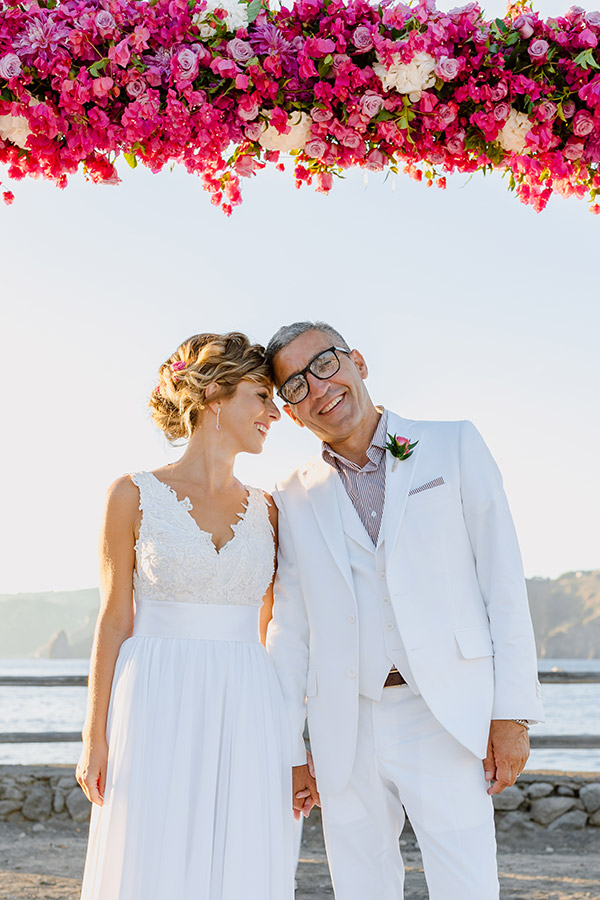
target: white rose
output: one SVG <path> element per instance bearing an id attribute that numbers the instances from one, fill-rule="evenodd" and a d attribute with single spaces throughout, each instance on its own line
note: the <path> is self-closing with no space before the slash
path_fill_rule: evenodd
<path id="1" fill-rule="evenodd" d="M 7 140 L 20 147 L 25 150 L 27 139 L 32 133 L 26 118 L 22 116 L 5 115 L 0 117 L 0 136 L 3 140 Z"/>
<path id="2" fill-rule="evenodd" d="M 381 62 L 373 63 L 373 70 L 380 79 L 385 90 L 393 90 L 403 94 L 419 93 L 435 84 L 436 78 L 434 71 L 436 64 L 435 58 L 424 52 L 418 52 L 413 58 L 409 64 L 401 63 L 399 54 L 393 54 L 393 64 L 387 69 Z"/>
<path id="3" fill-rule="evenodd" d="M 532 124 L 526 114 L 511 108 L 509 116 L 506 122 L 498 135 L 497 140 L 505 151 L 521 153 L 527 148 L 526 138 L 532 126 Z"/>
<path id="4" fill-rule="evenodd" d="M 262 134 L 259 139 L 259 143 L 265 150 L 288 152 L 292 150 L 302 150 L 310 136 L 310 130 L 313 120 L 305 113 L 295 113 L 288 117 L 288 124 L 291 129 L 289 133 L 282 134 L 273 126 L 265 124 Z"/>
<path id="5" fill-rule="evenodd" d="M 246 28 L 248 25 L 248 18 L 247 5 L 243 3 L 239 3 L 234 0 L 208 0 L 206 9 L 192 17 L 192 23 L 199 27 L 200 35 L 204 39 L 209 38 L 215 34 L 214 30 L 210 25 L 205 22 L 206 17 L 217 9 L 221 9 L 225 10 L 227 14 L 224 22 L 229 32 L 234 32 L 241 28 Z"/>

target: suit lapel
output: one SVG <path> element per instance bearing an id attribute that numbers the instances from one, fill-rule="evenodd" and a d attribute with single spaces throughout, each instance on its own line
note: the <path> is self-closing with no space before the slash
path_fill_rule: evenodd
<path id="1" fill-rule="evenodd" d="M 351 568 L 346 545 L 344 530 L 335 483 L 336 475 L 333 469 L 321 459 L 317 459 L 308 469 L 303 472 L 301 477 L 324 540 L 335 562 L 342 572 L 354 596 L 354 586 Z"/>
<path id="2" fill-rule="evenodd" d="M 386 564 L 394 548 L 405 510 L 409 491 L 413 483 L 418 459 L 421 448 L 421 441 L 417 423 L 403 419 L 393 414 L 388 412 L 388 433 L 409 438 L 411 442 L 418 440 L 418 444 L 409 458 L 405 460 L 399 460 L 393 472 L 394 458 L 390 452 L 386 452 L 386 479 L 384 511 L 381 532 L 381 536 L 385 541 Z"/>

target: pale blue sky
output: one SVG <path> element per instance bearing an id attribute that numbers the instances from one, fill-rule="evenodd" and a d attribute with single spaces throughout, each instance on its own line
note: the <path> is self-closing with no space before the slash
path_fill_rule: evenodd
<path id="1" fill-rule="evenodd" d="M 0 356 L 4 394 L 1 593 L 96 585 L 96 535 L 106 486 L 122 472 L 154 467 L 175 456 L 151 424 L 145 406 L 159 364 L 186 336 L 199 331 L 241 330 L 264 342 L 280 324 L 303 318 L 326 318 L 368 358 L 372 397 L 406 416 L 427 419 L 471 419 L 477 424 L 500 464 L 519 533 L 528 576 L 600 567 L 598 449 L 600 445 L 598 344 L 600 320 L 597 266 L 600 220 L 588 214 L 586 202 L 553 200 L 541 216 L 519 203 L 499 176 L 454 177 L 445 192 L 413 183 L 406 177 L 388 178 L 352 172 L 327 198 L 307 188 L 297 191 L 290 175 L 267 170 L 244 185 L 244 203 L 229 220 L 212 207 L 198 180 L 179 169 L 156 176 L 140 168 L 133 172 L 121 161 L 122 186 L 115 188 L 88 185 L 78 176 L 64 193 L 43 182 L 18 183 L 14 205 L 0 213 L 2 257 L 2 328 Z M 261 457 L 240 458 L 239 476 L 265 488 L 317 450 L 316 440 L 287 421 L 275 428 Z M 561 5 L 543 6 L 544 15 L 558 14 Z M 503 13 L 498 4 L 486 7 L 490 16 Z"/>

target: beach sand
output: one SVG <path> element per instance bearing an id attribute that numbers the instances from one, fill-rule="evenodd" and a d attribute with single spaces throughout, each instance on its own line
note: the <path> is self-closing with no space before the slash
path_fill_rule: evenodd
<path id="1" fill-rule="evenodd" d="M 0 827 L 0 900 L 78 900 L 86 845 L 86 827 L 72 823 L 48 824 L 41 830 L 30 822 L 1 822 Z M 507 900 L 600 900 L 600 830 L 587 829 L 544 837 L 544 841 L 513 842 L 518 847 L 504 841 L 499 850 L 501 897 Z M 319 817 L 312 815 L 305 825 L 298 874 L 297 900 L 332 900 L 333 896 L 326 862 Z M 412 835 L 408 834 L 401 844 L 407 870 L 405 895 L 408 900 L 427 900 L 428 896 L 419 853 Z"/>

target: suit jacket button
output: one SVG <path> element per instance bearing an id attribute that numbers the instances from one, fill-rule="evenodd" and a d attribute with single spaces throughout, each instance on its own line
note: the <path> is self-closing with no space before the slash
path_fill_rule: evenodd
<path id="1" fill-rule="evenodd" d="M 355 623 L 356 619 L 355 615 L 353 614 L 349 614 L 347 618 L 349 623 L 351 624 Z"/>
<path id="2" fill-rule="evenodd" d="M 347 677 L 352 679 L 356 677 L 356 670 L 352 668 L 349 668 L 347 672 Z"/>

